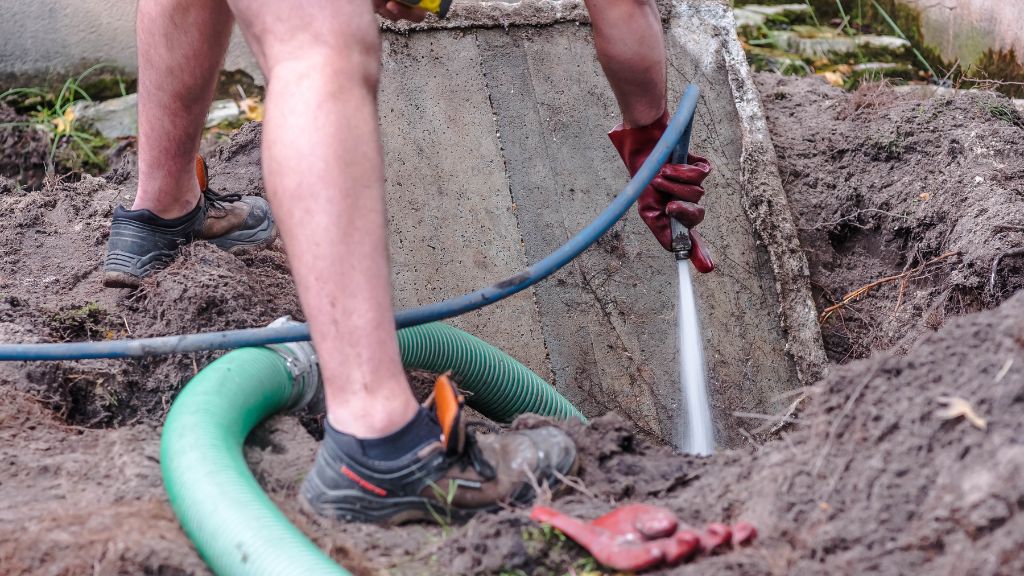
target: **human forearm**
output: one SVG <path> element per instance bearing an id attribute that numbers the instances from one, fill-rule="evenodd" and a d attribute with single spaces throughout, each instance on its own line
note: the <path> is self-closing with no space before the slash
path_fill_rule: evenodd
<path id="1" fill-rule="evenodd" d="M 652 0 L 585 0 L 590 13 L 597 55 L 621 110 L 624 127 L 630 128 L 648 125 L 658 119 L 666 108 L 666 57 L 662 25 L 656 2 Z"/>

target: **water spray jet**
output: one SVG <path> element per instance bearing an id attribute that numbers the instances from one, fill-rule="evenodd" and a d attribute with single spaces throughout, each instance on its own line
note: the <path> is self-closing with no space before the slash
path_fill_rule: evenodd
<path id="1" fill-rule="evenodd" d="M 684 418 L 679 420 L 677 433 L 683 452 L 701 455 L 711 455 L 714 450 L 714 433 L 707 390 L 706 371 L 703 342 L 689 262 L 692 246 L 689 229 L 672 217 L 671 222 L 672 246 L 678 273 L 677 330 L 681 403 L 684 409 Z M 670 163 L 685 164 L 688 160 L 688 152 L 692 129 L 691 118 L 670 158 Z"/>

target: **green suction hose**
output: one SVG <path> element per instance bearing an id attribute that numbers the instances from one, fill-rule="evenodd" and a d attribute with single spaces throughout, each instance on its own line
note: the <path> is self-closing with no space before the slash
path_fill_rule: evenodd
<path id="1" fill-rule="evenodd" d="M 430 323 L 399 330 L 398 335 L 403 365 L 407 368 L 420 369 L 440 373 L 451 370 L 453 379 L 468 393 L 467 404 L 493 420 L 500 422 L 509 422 L 522 413 L 533 413 L 563 419 L 575 418 L 585 420 L 583 414 L 547 382 L 528 368 L 497 348 L 465 332 L 441 323 Z"/>
<path id="2" fill-rule="evenodd" d="M 175 400 L 165 422 L 161 440 L 161 468 L 167 495 L 182 527 L 212 571 L 217 574 L 277 575 L 350 574 L 330 559 L 280 512 L 259 486 L 244 460 L 242 449 L 246 437 L 255 426 L 275 413 L 302 408 L 321 392 L 314 350 L 307 342 L 269 347 L 237 349 L 212 363 L 193 378 Z M 399 331 L 403 360 L 407 367 L 436 371 L 451 370 L 461 388 L 467 391 L 469 403 L 491 418 L 506 421 L 525 411 L 563 418 L 583 416 L 562 396 L 538 376 L 501 351 L 466 333 L 441 324 L 429 324 Z"/>

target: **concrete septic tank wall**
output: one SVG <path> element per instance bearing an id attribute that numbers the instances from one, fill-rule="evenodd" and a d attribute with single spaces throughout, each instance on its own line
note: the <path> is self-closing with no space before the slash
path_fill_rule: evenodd
<path id="1" fill-rule="evenodd" d="M 554 249 L 596 216 L 624 186 L 628 176 L 605 134 L 619 119 L 613 98 L 595 58 L 586 13 L 579 0 L 523 0 L 518 3 L 457 1 L 449 19 L 417 25 L 388 25 L 384 35 L 380 110 L 386 160 L 396 304 L 404 308 L 467 292 L 514 274 Z M 779 414 L 793 401 L 783 393 L 816 380 L 825 364 L 803 257 L 781 186 L 761 108 L 726 3 L 714 0 L 661 1 L 668 43 L 671 106 L 689 81 L 702 88 L 692 148 L 711 159 L 716 169 L 706 183 L 704 236 L 712 247 L 719 270 L 696 278 L 719 445 L 735 445 L 764 421 L 737 418 L 734 413 Z M 554 277 L 508 300 L 451 321 L 502 348 L 550 380 L 589 416 L 617 409 L 650 435 L 681 443 L 675 311 L 675 265 L 633 211 L 605 237 Z M 99 19 L 109 1 L 0 2 L 16 32 L 0 35 L 0 76 L 58 73 L 104 60 L 134 66 L 131 18 Z M 236 35 L 226 66 L 260 74 Z M 42 25 L 49 35 L 67 42 L 33 41 L 31 31 Z"/>
<path id="2" fill-rule="evenodd" d="M 397 304 L 404 306 L 423 304 L 471 290 L 511 275 L 549 253 L 595 217 L 622 188 L 628 176 L 605 133 L 619 120 L 616 105 L 594 55 L 591 31 L 573 20 L 586 20 L 579 3 L 525 2 L 517 5 L 486 3 L 458 10 L 447 23 L 402 28 L 402 33 L 385 33 L 381 97 Z M 751 431 L 765 422 L 736 419 L 734 412 L 776 414 L 791 401 L 781 394 L 800 385 L 798 370 L 809 380 L 818 374 L 824 358 L 806 285 L 806 266 L 799 252 L 757 100 L 727 6 L 718 2 L 683 2 L 666 6 L 672 104 L 689 81 L 702 88 L 692 148 L 710 157 L 716 169 L 706 183 L 704 236 L 712 247 L 719 270 L 697 279 L 719 443 L 733 446 L 741 441 L 739 426 Z M 566 268 L 528 292 L 452 321 L 456 325 L 496 344 L 549 379 L 588 415 L 617 409 L 650 434 L 679 443 L 680 409 L 675 319 L 676 275 L 673 258 L 659 247 L 633 211 L 613 231 Z M 771 247 L 758 242 L 759 236 L 772 238 Z"/>

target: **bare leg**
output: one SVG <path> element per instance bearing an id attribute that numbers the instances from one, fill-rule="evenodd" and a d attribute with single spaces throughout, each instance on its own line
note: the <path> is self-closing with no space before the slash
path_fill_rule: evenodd
<path id="1" fill-rule="evenodd" d="M 666 109 L 666 54 L 661 21 L 655 0 L 584 0 L 591 17 L 597 55 L 621 110 L 625 129 L 645 126 L 657 120 Z"/>
<path id="2" fill-rule="evenodd" d="M 137 30 L 139 70 L 139 186 L 133 209 L 147 209 L 164 218 L 174 218 L 186 214 L 196 206 L 200 193 L 195 175 L 195 159 L 204 123 L 231 31 L 232 17 L 227 4 L 222 0 L 146 0 L 138 3 Z"/>
<path id="3" fill-rule="evenodd" d="M 301 3 L 228 0 L 268 80 L 267 104 L 263 138 L 263 167 L 269 197 L 284 240 L 301 301 L 309 322 L 324 376 L 329 423 L 338 430 L 362 438 L 386 436 L 409 422 L 418 409 L 400 361 L 393 318 L 384 198 L 384 181 L 376 96 L 379 73 L 380 41 L 371 1 L 309 0 Z"/>

